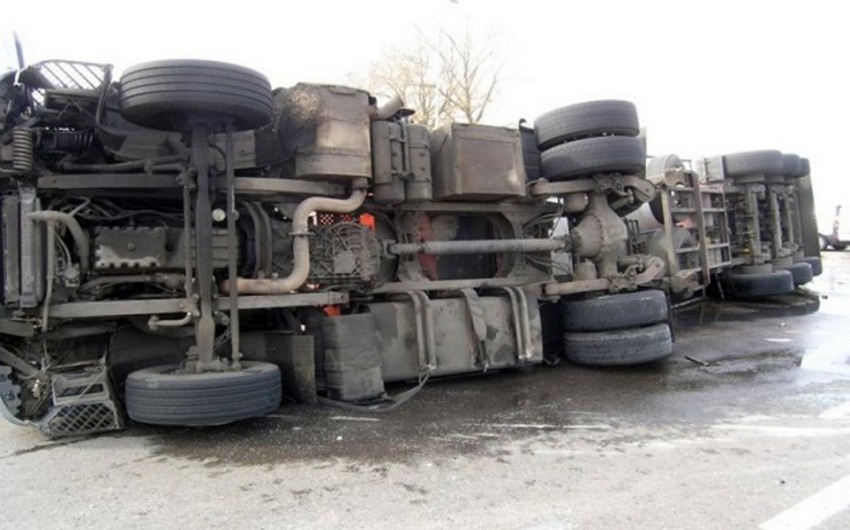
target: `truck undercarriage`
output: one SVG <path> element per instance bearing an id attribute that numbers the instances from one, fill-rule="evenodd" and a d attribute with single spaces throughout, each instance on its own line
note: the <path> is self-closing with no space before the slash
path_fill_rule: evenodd
<path id="1" fill-rule="evenodd" d="M 207 61 L 161 61 L 134 66 L 114 82 L 109 65 L 49 60 L 0 79 L 0 185 L 2 189 L 3 306 L 0 310 L 0 409 L 11 421 L 31 423 L 52 435 L 76 435 L 123 427 L 125 414 L 135 421 L 158 424 L 213 425 L 265 414 L 279 407 L 282 391 L 305 401 L 321 399 L 373 407 L 388 403 L 384 383 L 531 365 L 544 362 L 542 313 L 550 301 L 591 317 L 566 321 L 565 344 L 596 364 L 630 364 L 662 359 L 672 352 L 666 299 L 661 292 L 636 290 L 656 284 L 665 271 L 664 259 L 638 248 L 623 217 L 654 198 L 657 186 L 646 179 L 634 105 L 611 101 L 565 107 L 539 119 L 533 130 L 450 123 L 432 132 L 410 120 L 411 112 L 396 100 L 379 107 L 369 93 L 348 87 L 303 84 L 273 90 L 264 76 L 242 67 Z M 639 307 L 640 317 L 618 315 L 614 307 Z M 556 230 L 565 218 L 570 232 Z"/>

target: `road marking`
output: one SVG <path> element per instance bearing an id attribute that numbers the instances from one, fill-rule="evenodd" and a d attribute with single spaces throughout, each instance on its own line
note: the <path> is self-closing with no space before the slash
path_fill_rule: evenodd
<path id="1" fill-rule="evenodd" d="M 847 403 L 828 409 L 820 414 L 820 419 L 828 419 L 828 420 L 844 418 L 850 416 L 850 402 L 845 402 Z"/>
<path id="2" fill-rule="evenodd" d="M 803 428 L 790 427 L 749 425 L 722 424 L 712 427 L 716 429 L 731 431 L 738 431 L 744 433 L 749 432 L 758 435 L 762 435 L 776 437 L 813 437 L 843 435 L 842 436 L 850 434 L 850 428 L 837 428 L 827 427 L 821 428 L 813 427 Z"/>
<path id="3" fill-rule="evenodd" d="M 763 530 L 806 530 L 816 526 L 830 517 L 850 506 L 850 475 L 848 475 L 760 525 L 759 528 Z"/>

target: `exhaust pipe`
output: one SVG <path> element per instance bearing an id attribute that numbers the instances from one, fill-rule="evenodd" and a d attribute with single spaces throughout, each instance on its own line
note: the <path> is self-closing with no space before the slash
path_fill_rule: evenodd
<path id="1" fill-rule="evenodd" d="M 287 278 L 271 279 L 262 278 L 258 279 L 236 278 L 235 287 L 238 294 L 285 294 L 300 288 L 305 282 L 309 274 L 310 265 L 309 242 L 309 229 L 308 222 L 309 216 L 315 212 L 349 213 L 358 209 L 363 203 L 366 197 L 366 189 L 355 189 L 348 199 L 336 199 L 321 197 L 312 197 L 305 200 L 298 205 L 293 216 L 293 270 Z M 228 279 L 221 283 L 221 290 L 227 295 L 233 287 Z"/>

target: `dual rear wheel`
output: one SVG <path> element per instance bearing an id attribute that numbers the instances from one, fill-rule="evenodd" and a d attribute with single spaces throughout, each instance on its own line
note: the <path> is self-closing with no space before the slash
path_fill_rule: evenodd
<path id="1" fill-rule="evenodd" d="M 593 298 L 562 301 L 564 354 L 566 359 L 576 364 L 591 366 L 627 366 L 659 361 L 670 356 L 673 352 L 671 332 L 668 323 L 668 306 L 665 294 L 659 290 L 645 290 L 629 293 L 598 296 Z"/>

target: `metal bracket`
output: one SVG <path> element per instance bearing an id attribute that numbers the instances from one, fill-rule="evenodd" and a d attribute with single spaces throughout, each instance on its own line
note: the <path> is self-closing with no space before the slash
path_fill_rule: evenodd
<path id="1" fill-rule="evenodd" d="M 591 192 L 595 189 L 597 185 L 595 181 L 589 179 L 585 180 L 551 182 L 545 179 L 540 179 L 531 186 L 530 191 L 531 196 L 536 197 L 555 195 L 562 195 L 583 192 Z"/>
<path id="2" fill-rule="evenodd" d="M 487 334 L 487 329 L 483 307 L 481 305 L 479 297 L 476 291 L 470 288 L 459 289 L 459 291 L 465 298 L 470 317 L 473 330 L 477 339 L 476 354 L 478 358 L 476 360 L 483 366 L 485 371 L 489 368 L 493 361 L 486 344 Z"/>
<path id="3" fill-rule="evenodd" d="M 638 201 L 643 203 L 648 202 L 654 198 L 657 191 L 653 184 L 645 179 L 630 175 L 628 176 L 624 176 L 619 179 L 623 186 L 632 189 L 635 197 Z"/>
<path id="4" fill-rule="evenodd" d="M 25 376 L 30 378 L 35 377 L 39 374 L 39 370 L 33 366 L 32 366 L 18 356 L 1 346 L 0 347 L 0 362 L 9 366 L 20 372 Z"/>
<path id="5" fill-rule="evenodd" d="M 425 292 L 412 290 L 399 293 L 410 297 L 414 307 L 415 324 L 417 343 L 417 352 L 421 368 L 427 375 L 437 369 L 436 349 L 434 338 L 434 326 L 433 315 L 431 309 L 430 300 Z"/>
<path id="6" fill-rule="evenodd" d="M 531 186 L 530 195 L 536 197 L 554 195 L 562 195 L 585 192 L 604 192 L 613 191 L 619 194 L 625 194 L 625 188 L 632 188 L 636 198 L 642 202 L 647 202 L 655 196 L 656 191 L 654 185 L 647 180 L 634 175 L 619 176 L 615 178 L 607 175 L 599 175 L 589 179 L 568 181 L 550 182 L 544 179 L 540 179 Z"/>
<path id="7" fill-rule="evenodd" d="M 665 265 L 662 259 L 652 255 L 646 259 L 643 271 L 632 275 L 622 274 L 603 278 L 581 281 L 574 281 L 562 283 L 552 283 L 544 285 L 543 290 L 545 295 L 549 296 L 560 295 L 560 296 L 593 291 L 609 291 L 616 292 L 637 287 L 651 282 L 663 276 Z"/>
<path id="8" fill-rule="evenodd" d="M 504 289 L 508 294 L 511 302 L 513 321 L 516 338 L 518 364 L 523 364 L 532 358 L 532 347 L 530 343 L 530 318 L 528 312 L 527 298 L 524 291 L 518 287 L 505 287 Z"/>

